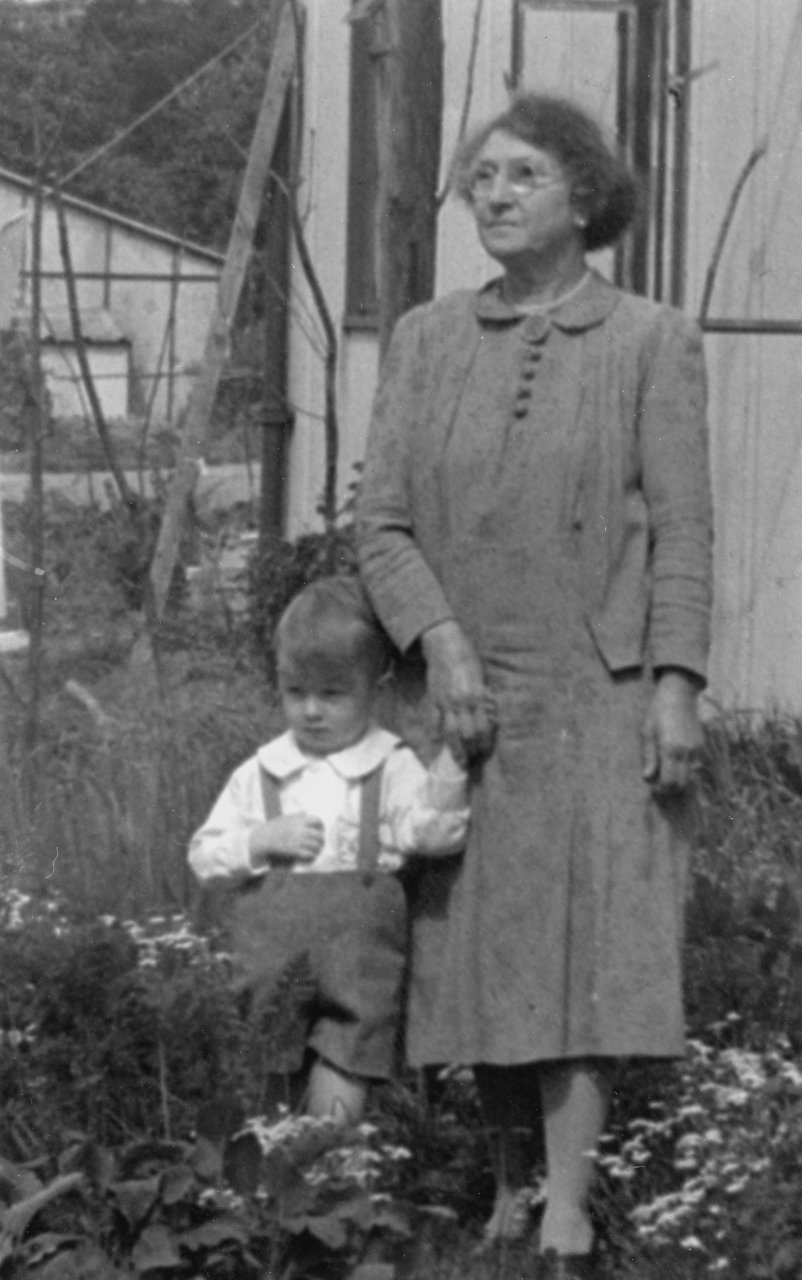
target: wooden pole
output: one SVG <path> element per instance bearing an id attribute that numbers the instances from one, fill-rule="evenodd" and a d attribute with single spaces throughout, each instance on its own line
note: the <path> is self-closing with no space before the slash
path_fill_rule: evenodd
<path id="1" fill-rule="evenodd" d="M 177 559 L 187 502 L 197 482 L 201 458 L 207 441 L 215 398 L 228 350 L 230 335 L 246 271 L 287 94 L 296 66 L 296 27 L 291 7 L 287 0 L 274 0 L 279 14 L 278 29 L 271 53 L 266 85 L 250 149 L 231 235 L 220 281 L 215 309 L 207 336 L 201 368 L 188 403 L 181 434 L 180 458 L 173 476 L 150 570 L 151 615 L 157 621 L 163 614 L 168 592 Z"/>
<path id="2" fill-rule="evenodd" d="M 266 545 L 268 540 L 280 537 L 284 524 L 287 440 L 294 419 L 287 398 L 287 379 L 289 336 L 288 318 L 291 283 L 289 207 L 293 197 L 286 185 L 290 176 L 291 120 L 292 103 L 287 101 L 273 159 L 273 171 L 268 190 L 265 247 L 265 275 L 266 279 L 264 352 L 263 413 L 261 425 L 261 487 L 259 528 L 261 545 Z"/>
<path id="3" fill-rule="evenodd" d="M 118 461 L 110 431 L 99 398 L 90 366 L 81 324 L 80 312 L 66 217 L 62 195 L 60 188 L 55 188 L 53 194 L 55 205 L 60 252 L 62 261 L 71 327 L 81 377 L 89 403 L 92 416 L 108 466 L 118 490 L 121 501 L 130 511 L 137 507 L 136 497 L 129 488 L 124 472 Z"/>
<path id="4" fill-rule="evenodd" d="M 386 0 L 372 17 L 377 76 L 378 122 L 377 278 L 379 299 L 379 343 L 383 354 L 398 318 L 414 304 L 430 299 L 434 291 L 438 189 L 441 143 L 442 94 L 442 25 L 440 0 Z"/>
<path id="5" fill-rule="evenodd" d="M 44 197 L 41 177 L 37 176 L 34 190 L 32 227 L 30 367 L 28 395 L 29 434 L 30 516 L 29 558 L 33 566 L 43 571 L 45 558 L 44 492 L 44 442 L 48 416 L 41 359 L 41 328 L 42 306 L 40 270 L 42 258 L 42 234 Z M 45 621 L 45 572 L 33 573 L 29 605 L 29 622 L 30 642 L 28 658 L 29 693 L 24 734 L 25 753 L 24 783 L 29 811 L 33 812 L 38 792 L 38 780 L 32 754 L 38 743 L 42 684 L 43 636 Z"/>

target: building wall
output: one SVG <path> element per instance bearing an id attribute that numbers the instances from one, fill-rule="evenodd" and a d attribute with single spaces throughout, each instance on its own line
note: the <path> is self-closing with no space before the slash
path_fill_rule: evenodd
<path id="1" fill-rule="evenodd" d="M 175 239 L 83 204 L 70 203 L 66 210 L 74 272 L 97 272 L 103 278 L 77 281 L 80 306 L 107 308 L 131 346 L 131 411 L 142 414 L 150 404 L 154 424 L 173 422 L 185 402 L 201 358 L 221 265 L 220 255 L 200 251 Z M 43 310 L 64 311 L 67 299 L 63 279 L 54 278 L 62 272 L 55 210 L 46 205 L 43 223 L 42 271 L 54 274 L 43 280 Z M 26 184 L 6 180 L 0 174 L 0 227 L 22 209 L 31 210 L 31 195 Z M 29 285 L 25 276 L 19 304 L 30 306 Z M 30 267 L 30 234 L 24 246 L 23 270 Z M 175 286 L 168 277 L 179 273 L 187 278 Z"/>
<path id="2" fill-rule="evenodd" d="M 802 336 L 709 334 L 706 341 L 710 381 L 712 446 L 716 512 L 716 599 L 711 695 L 725 705 L 802 709 Z M 750 0 L 705 0 L 693 7 L 693 66 L 703 70 L 692 86 L 688 261 L 688 306 L 698 312 L 706 273 L 733 188 L 753 149 L 765 141 L 768 147 L 746 183 L 726 240 L 709 315 L 731 319 L 802 319 L 802 148 L 798 130 L 802 58 L 802 13 L 794 0 L 772 0 L 771 5 L 756 5 Z"/>
<path id="3" fill-rule="evenodd" d="M 341 501 L 345 501 L 364 449 L 378 365 L 375 334 L 344 328 L 347 183 L 347 153 L 342 141 L 348 138 L 350 26 L 346 20 L 351 0 L 328 0 L 307 6 L 303 124 L 303 170 L 306 180 L 301 199 L 307 242 L 339 336 L 338 395 L 340 423 L 339 483 Z M 287 531 L 291 537 L 319 524 L 317 513 L 323 482 L 323 336 L 310 293 L 296 256 L 292 266 L 290 396 L 296 419 L 290 449 Z M 485 0 L 471 92 L 470 122 L 477 124 L 503 108 L 507 100 L 506 78 L 510 73 L 512 42 L 512 0 Z M 445 41 L 442 186 L 456 141 L 468 88 L 468 69 L 473 32 L 474 4 L 466 0 L 442 0 Z M 438 226 L 437 293 L 481 284 L 497 269 L 479 245 L 469 212 L 450 197 L 442 205 Z M 596 60 L 586 76 L 577 70 L 575 88 L 595 106 L 603 107 L 609 96 L 608 64 L 600 61 L 595 40 Z M 554 89 L 563 83 L 566 63 L 553 41 L 536 69 L 540 80 Z M 600 254 L 597 264 L 607 270 L 607 257 Z"/>
<path id="4" fill-rule="evenodd" d="M 42 364 L 51 401 L 53 415 L 57 420 L 81 417 L 91 419 L 91 411 L 86 398 L 75 347 L 45 345 L 42 351 Z M 93 346 L 87 348 L 87 356 L 96 390 L 104 416 L 110 422 L 126 418 L 129 410 L 130 352 L 126 345 L 104 348 Z"/>
<path id="5" fill-rule="evenodd" d="M 307 179 L 301 198 L 307 242 L 339 336 L 338 385 L 340 428 L 339 489 L 344 502 L 356 475 L 354 468 L 363 455 L 378 365 L 376 336 L 369 331 L 344 328 L 347 188 L 347 151 L 343 141 L 348 138 L 350 26 L 346 20 L 351 0 L 330 0 L 307 5 L 303 123 L 303 171 Z M 296 418 L 290 450 L 287 533 L 293 536 L 320 523 L 315 512 L 322 492 L 324 459 L 322 428 L 324 368 L 322 330 L 297 257 L 293 262 L 290 397 Z M 479 247 L 466 212 L 450 200 L 442 209 L 438 239 L 438 293 L 486 278 L 490 263 Z M 443 23 L 447 34 L 444 74 L 444 170 L 458 132 L 472 28 L 473 5 L 463 0 L 444 0 Z M 511 8 L 508 0 L 486 0 L 480 57 L 474 88 L 474 118 L 482 118 L 504 102 L 503 72 L 509 67 Z"/>
<path id="6" fill-rule="evenodd" d="M 802 145 L 798 128 L 802 57 L 802 14 L 795 0 L 691 0 L 692 75 L 681 101 L 688 127 L 690 149 L 685 309 L 698 315 L 705 277 L 733 188 L 753 148 L 766 138 L 769 147 L 749 178 L 734 217 L 719 270 L 710 315 L 732 319 L 802 319 Z M 724 706 L 802 708 L 802 336 L 708 334 L 705 341 L 709 369 L 711 440 L 716 517 L 714 646 L 709 697 Z M 376 373 L 375 341 L 371 335 L 343 333 L 346 171 L 342 139 L 347 137 L 348 83 L 348 0 L 309 5 L 305 118 L 308 234 L 340 335 L 341 481 L 344 487 L 363 448 Z M 309 345 L 308 297 L 296 284 L 292 388 L 299 420 L 293 443 L 289 531 L 311 526 L 322 480 L 321 415 L 322 361 Z M 609 40 L 600 15 L 591 15 L 597 33 L 588 40 L 587 13 L 542 18 L 555 24 L 549 36 L 534 41 L 529 55 L 537 85 L 573 93 L 604 116 L 609 113 Z M 473 85 L 471 121 L 483 120 L 505 104 L 512 43 L 512 0 L 485 0 Z M 438 293 L 483 282 L 493 269 L 476 242 L 469 213 L 447 200 L 441 211 L 438 240 Z M 444 157 L 450 157 L 464 104 L 474 8 L 469 0 L 442 0 L 446 39 Z"/>
<path id="7" fill-rule="evenodd" d="M 343 330 L 345 290 L 348 114 L 350 27 L 346 19 L 350 5 L 347 0 L 328 0 L 306 5 L 305 74 L 303 97 L 302 170 L 306 178 L 300 197 L 306 241 L 339 339 L 339 395 L 341 447 L 339 462 L 340 492 L 344 496 L 352 463 L 363 450 L 366 412 L 365 400 L 376 380 L 375 343 L 361 335 L 352 337 Z M 292 330 L 288 392 L 295 419 L 291 443 L 287 508 L 288 531 L 293 536 L 319 524 L 316 510 L 322 495 L 325 462 L 323 432 L 325 342 L 322 325 L 296 253 L 292 260 L 291 316 Z"/>

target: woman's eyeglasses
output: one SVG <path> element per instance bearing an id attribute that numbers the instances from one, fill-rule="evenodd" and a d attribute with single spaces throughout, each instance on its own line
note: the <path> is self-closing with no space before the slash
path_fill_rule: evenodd
<path id="1" fill-rule="evenodd" d="M 483 164 L 477 167 L 470 176 L 468 185 L 471 196 L 475 199 L 486 199 L 491 197 L 496 187 L 497 179 L 503 178 L 505 187 L 515 196 L 523 196 L 559 184 L 565 180 L 563 174 L 540 168 L 527 161 L 513 161 L 504 167 L 488 164 Z"/>

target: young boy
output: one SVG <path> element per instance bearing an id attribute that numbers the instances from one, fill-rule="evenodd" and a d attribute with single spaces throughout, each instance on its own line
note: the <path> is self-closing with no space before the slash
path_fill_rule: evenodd
<path id="1" fill-rule="evenodd" d="M 351 1124 L 362 1118 L 370 1080 L 387 1078 L 392 1072 L 399 1023 L 407 939 L 405 894 L 395 873 L 413 856 L 432 857 L 455 854 L 463 848 L 468 822 L 467 777 L 445 748 L 427 771 L 409 748 L 375 722 L 376 701 L 389 661 L 387 643 L 357 578 L 342 575 L 316 580 L 293 599 L 279 622 L 275 639 L 278 683 L 287 732 L 263 746 L 235 771 L 202 827 L 192 837 L 188 860 L 199 879 L 234 878 L 241 882 L 241 902 L 251 919 L 234 946 L 252 989 L 264 993 L 299 952 L 309 957 L 314 988 L 306 1044 L 314 1055 L 307 1090 L 307 1111 Z"/>

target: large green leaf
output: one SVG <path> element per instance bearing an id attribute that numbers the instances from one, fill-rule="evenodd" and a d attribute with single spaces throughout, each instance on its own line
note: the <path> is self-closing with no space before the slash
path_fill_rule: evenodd
<path id="1" fill-rule="evenodd" d="M 359 1265 L 349 1276 L 349 1280 L 395 1280 L 396 1270 L 392 1264 L 383 1262 L 367 1262 Z"/>
<path id="2" fill-rule="evenodd" d="M 130 1272 L 120 1270 L 112 1264 L 107 1255 L 94 1244 L 86 1242 L 76 1249 L 64 1250 L 36 1269 L 35 1280 L 130 1280 Z"/>
<path id="3" fill-rule="evenodd" d="M 41 1188 L 41 1183 L 38 1177 L 30 1169 L 12 1162 L 0 1156 L 0 1189 L 11 1201 L 18 1201 L 36 1193 Z"/>
<path id="4" fill-rule="evenodd" d="M 334 1251 L 342 1250 L 347 1243 L 348 1235 L 346 1224 L 335 1213 L 323 1215 L 304 1215 L 297 1218 L 285 1220 L 282 1225 L 289 1231 L 295 1235 L 300 1235 L 305 1231 Z"/>
<path id="5" fill-rule="evenodd" d="M 249 1236 L 245 1225 L 230 1215 L 221 1215 L 186 1231 L 182 1232 L 179 1238 L 181 1244 L 191 1250 L 202 1248 L 211 1248 L 226 1241 L 233 1240 L 243 1244 L 247 1243 Z"/>
<path id="6" fill-rule="evenodd" d="M 135 1228 L 146 1219 L 159 1195 L 161 1179 L 158 1175 L 147 1178 L 114 1183 L 108 1189 L 113 1193 L 117 1206 L 131 1228 Z"/>
<path id="7" fill-rule="evenodd" d="M 197 1187 L 197 1182 L 194 1172 L 186 1166 L 177 1166 L 166 1171 L 162 1177 L 161 1184 L 161 1199 L 164 1205 L 173 1205 L 189 1197 L 191 1192 Z"/>
<path id="8" fill-rule="evenodd" d="M 180 1250 L 174 1234 L 165 1226 L 155 1224 L 145 1228 L 132 1253 L 132 1261 L 138 1274 L 144 1274 L 150 1271 L 179 1266 L 182 1261 Z"/>
<path id="9" fill-rule="evenodd" d="M 44 1187 L 0 1212 L 0 1260 L 8 1253 L 3 1254 L 3 1246 L 9 1241 L 13 1242 L 20 1239 L 38 1212 L 53 1200 L 78 1188 L 83 1182 L 83 1175 L 79 1172 L 74 1172 L 56 1178 Z"/>

